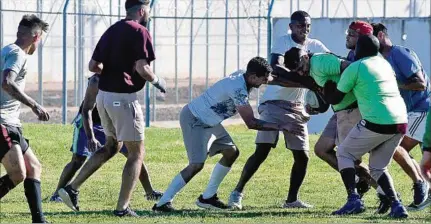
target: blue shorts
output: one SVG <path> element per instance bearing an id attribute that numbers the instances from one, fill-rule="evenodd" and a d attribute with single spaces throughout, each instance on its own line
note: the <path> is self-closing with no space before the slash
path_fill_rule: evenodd
<path id="1" fill-rule="evenodd" d="M 74 154 L 78 155 L 79 156 L 90 156 L 91 154 L 87 147 L 87 138 L 84 127 L 83 126 L 83 120 L 81 115 L 79 114 L 76 118 L 74 122 L 73 142 L 70 151 Z M 104 131 L 102 126 L 97 124 L 93 126 L 93 131 L 96 138 L 100 143 L 100 144 L 104 145 L 106 141 Z M 124 144 L 120 152 L 125 153 L 127 153 L 127 149 Z"/>

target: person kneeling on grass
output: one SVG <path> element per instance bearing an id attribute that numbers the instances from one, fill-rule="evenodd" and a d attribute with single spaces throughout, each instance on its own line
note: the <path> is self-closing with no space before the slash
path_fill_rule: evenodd
<path id="1" fill-rule="evenodd" d="M 227 207 L 217 196 L 217 190 L 220 184 L 231 168 L 232 165 L 239 156 L 239 151 L 228 133 L 221 124 L 222 121 L 234 116 L 238 112 L 249 129 L 264 130 L 288 131 L 294 134 L 301 133 L 302 126 L 295 126 L 290 123 L 281 125 L 260 120 L 254 117 L 254 114 L 248 100 L 251 88 L 257 88 L 264 84 L 270 83 L 274 78 L 271 76 L 272 68 L 264 58 L 256 57 L 249 61 L 246 71 L 238 71 L 216 83 L 200 96 L 191 102 L 183 108 L 180 114 L 180 124 L 189 161 L 189 165 L 184 169 L 175 177 L 158 203 L 153 206 L 153 211 L 168 212 L 175 211 L 171 203 L 174 197 L 203 167 L 208 154 L 211 156 L 220 153 L 224 156 L 221 159 L 215 166 L 205 192 L 197 199 L 196 203 L 199 207 L 211 209 L 226 209 Z"/>
<path id="2" fill-rule="evenodd" d="M 95 74 L 89 78 L 88 86 L 86 92 L 85 97 L 81 105 L 77 116 L 74 121 L 73 143 L 71 149 L 73 155 L 71 160 L 64 168 L 59 180 L 56 191 L 53 194 L 50 199 L 51 202 L 63 202 L 58 193 L 59 189 L 64 188 L 71 180 L 77 171 L 82 167 L 89 156 L 98 149 L 102 147 L 106 142 L 106 137 L 102 126 L 100 117 L 96 105 L 96 98 L 99 91 L 98 87 L 99 81 L 99 75 Z M 158 200 L 162 195 L 162 193 L 153 189 L 146 165 L 143 162 L 139 178 L 139 180 L 145 191 L 147 200 Z M 124 144 L 119 152 L 127 158 L 129 152 Z M 79 211 L 79 205 L 75 206 Z"/>
<path id="3" fill-rule="evenodd" d="M 344 215 L 361 213 L 365 211 L 364 204 L 356 190 L 355 175 L 355 161 L 360 159 L 365 154 L 370 152 L 369 167 L 371 175 L 382 189 L 391 202 L 391 211 L 389 216 L 395 218 L 405 218 L 409 215 L 396 194 L 392 178 L 387 168 L 395 151 L 406 132 L 407 126 L 407 111 L 403 100 L 399 92 L 394 72 L 389 63 L 383 58 L 378 55 L 379 45 L 378 39 L 370 34 L 359 37 L 355 51 L 355 56 L 358 60 L 345 69 L 338 83 L 327 81 L 324 90 L 328 103 L 339 104 L 348 93 L 352 91 L 357 100 L 362 119 L 348 134 L 338 148 L 337 153 L 338 168 L 348 194 L 348 201 L 343 207 L 333 213 L 333 215 Z"/>

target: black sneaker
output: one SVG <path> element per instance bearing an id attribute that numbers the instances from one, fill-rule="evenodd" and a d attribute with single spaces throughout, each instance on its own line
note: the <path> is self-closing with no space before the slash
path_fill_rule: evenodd
<path id="1" fill-rule="evenodd" d="M 389 198 L 385 195 L 378 193 L 377 195 L 379 199 L 380 202 L 376 212 L 378 214 L 384 214 L 388 212 L 388 211 L 391 207 L 391 203 Z"/>
<path id="2" fill-rule="evenodd" d="M 163 195 L 163 193 L 159 191 L 153 190 L 152 193 L 145 195 L 147 200 L 152 201 L 156 201 L 160 199 Z"/>
<path id="3" fill-rule="evenodd" d="M 115 216 L 120 217 L 125 217 L 123 216 L 130 217 L 137 217 L 135 218 L 141 217 L 135 213 L 130 207 L 127 207 L 126 209 L 122 211 L 114 210 L 113 212 Z"/>
<path id="4" fill-rule="evenodd" d="M 168 202 L 160 206 L 157 206 L 157 202 L 152 208 L 152 210 L 155 212 L 175 212 L 175 209 L 173 207 L 171 202 Z"/>
<path id="5" fill-rule="evenodd" d="M 78 200 L 79 191 L 72 189 L 70 185 L 67 185 L 66 187 L 59 189 L 58 193 L 63 202 L 64 203 L 70 208 L 74 211 L 79 211 Z"/>
<path id="6" fill-rule="evenodd" d="M 361 178 L 356 185 L 357 191 L 360 196 L 360 198 L 362 198 L 366 192 L 367 193 L 370 190 L 371 186 L 365 179 Z"/>
<path id="7" fill-rule="evenodd" d="M 196 205 L 202 208 L 210 209 L 214 209 L 218 210 L 222 209 L 226 209 L 229 207 L 226 205 L 221 201 L 219 199 L 217 196 L 217 194 L 216 194 L 210 198 L 206 199 L 203 198 L 203 194 L 202 196 L 201 194 L 196 202 Z"/>

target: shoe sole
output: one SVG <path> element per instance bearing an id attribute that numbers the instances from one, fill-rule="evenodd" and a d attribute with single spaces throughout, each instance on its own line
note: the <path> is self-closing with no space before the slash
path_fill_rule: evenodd
<path id="1" fill-rule="evenodd" d="M 228 207 L 229 209 L 238 210 L 242 210 L 242 205 L 240 205 L 236 203 L 228 203 Z"/>
<path id="2" fill-rule="evenodd" d="M 225 210 L 222 208 L 216 207 L 210 204 L 206 204 L 199 201 L 196 201 L 196 205 L 199 207 L 206 209 L 219 210 Z"/>
<path id="3" fill-rule="evenodd" d="M 58 193 L 59 193 L 60 198 L 62 199 L 64 204 L 65 204 L 71 209 L 76 212 L 78 212 L 78 211 L 74 205 L 73 204 L 68 193 L 62 188 L 61 188 Z"/>
<path id="4" fill-rule="evenodd" d="M 415 207 L 407 207 L 407 210 L 410 211 L 420 211 L 431 205 L 431 199 L 429 198 L 421 204 Z"/>

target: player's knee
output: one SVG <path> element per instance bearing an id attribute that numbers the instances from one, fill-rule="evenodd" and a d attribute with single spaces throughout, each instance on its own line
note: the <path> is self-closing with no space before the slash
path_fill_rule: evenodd
<path id="1" fill-rule="evenodd" d="M 227 160 L 231 161 L 235 161 L 239 156 L 239 151 L 234 145 L 232 148 L 226 149 L 223 151 L 223 155 Z"/>
<path id="2" fill-rule="evenodd" d="M 40 179 L 40 178 L 42 171 L 42 166 L 38 159 L 34 160 L 29 164 L 29 166 L 27 172 L 27 177 L 35 179 Z"/>
<path id="3" fill-rule="evenodd" d="M 203 169 L 204 165 L 204 163 L 192 163 L 194 164 L 189 164 L 189 168 L 191 172 L 193 175 L 199 172 Z"/>
<path id="4" fill-rule="evenodd" d="M 307 165 L 309 160 L 309 155 L 308 151 L 292 151 L 294 156 L 294 160 L 296 164 L 297 163 Z"/>
<path id="5" fill-rule="evenodd" d="M 270 151 L 272 147 L 272 144 L 256 144 L 256 150 L 253 156 L 255 156 L 256 161 L 260 163 L 262 163 L 265 159 L 266 161 L 267 156 L 268 156 Z"/>
<path id="6" fill-rule="evenodd" d="M 25 180 L 27 176 L 26 175 L 26 171 L 24 170 L 20 170 L 18 171 L 17 171 L 9 173 L 9 176 L 12 181 L 15 185 L 18 185 L 19 184 Z"/>
<path id="7" fill-rule="evenodd" d="M 376 181 L 378 181 L 381 176 L 386 172 L 387 172 L 387 170 L 385 167 L 384 169 L 370 168 L 370 174 L 372 178 Z"/>

